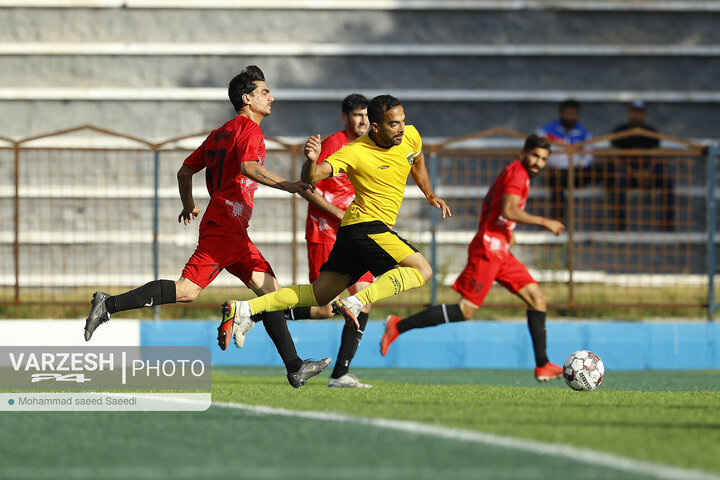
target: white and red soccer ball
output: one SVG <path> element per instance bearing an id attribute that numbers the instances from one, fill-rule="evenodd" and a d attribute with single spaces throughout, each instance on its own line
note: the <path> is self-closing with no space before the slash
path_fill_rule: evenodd
<path id="1" fill-rule="evenodd" d="M 583 391 L 594 390 L 602 383 L 605 371 L 603 363 L 599 356 L 592 352 L 587 350 L 582 350 L 572 353 L 565 361 L 563 367 L 563 377 L 568 385 L 574 390 Z"/>

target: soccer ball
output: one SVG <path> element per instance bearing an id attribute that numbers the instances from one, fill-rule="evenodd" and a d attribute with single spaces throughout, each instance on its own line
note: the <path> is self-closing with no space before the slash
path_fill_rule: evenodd
<path id="1" fill-rule="evenodd" d="M 573 353 L 565 360 L 563 367 L 563 377 L 568 385 L 574 390 L 583 391 L 595 390 L 602 382 L 604 377 L 604 365 L 599 356 L 592 352 L 587 350 L 581 350 Z"/>

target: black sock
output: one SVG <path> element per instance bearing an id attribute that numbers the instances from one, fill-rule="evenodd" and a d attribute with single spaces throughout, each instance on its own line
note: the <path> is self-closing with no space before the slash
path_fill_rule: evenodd
<path id="1" fill-rule="evenodd" d="M 285 316 L 286 320 L 302 320 L 311 319 L 310 311 L 311 307 L 294 307 L 296 308 L 289 309 L 284 311 Z"/>
<path id="2" fill-rule="evenodd" d="M 176 291 L 175 282 L 170 280 L 155 280 L 135 289 L 122 294 L 109 297 L 105 302 L 105 306 L 111 315 L 119 311 L 124 311 L 164 304 L 176 303 Z"/>
<path id="3" fill-rule="evenodd" d="M 302 361 L 297 354 L 294 343 L 287 327 L 283 311 L 276 311 L 272 312 L 263 312 L 263 324 L 269 336 L 273 342 L 284 363 L 288 373 L 296 372 L 302 366 Z"/>
<path id="4" fill-rule="evenodd" d="M 349 372 L 349 365 L 353 358 L 359 345 L 368 320 L 368 313 L 360 312 L 357 318 L 360 328 L 357 330 L 345 324 L 342 331 L 341 342 L 336 361 L 335 366 L 331 375 L 332 378 L 338 378 Z"/>
<path id="5" fill-rule="evenodd" d="M 527 317 L 530 334 L 532 340 L 536 364 L 539 367 L 544 365 L 549 361 L 546 352 L 546 330 L 545 326 L 546 316 L 546 312 L 544 312 L 533 310 L 527 310 Z"/>
<path id="6" fill-rule="evenodd" d="M 449 322 L 459 322 L 465 320 L 459 305 L 455 304 L 452 305 L 442 304 L 433 306 L 425 310 L 404 319 L 397 324 L 398 331 L 402 333 L 408 330 L 416 328 L 423 328 Z"/>

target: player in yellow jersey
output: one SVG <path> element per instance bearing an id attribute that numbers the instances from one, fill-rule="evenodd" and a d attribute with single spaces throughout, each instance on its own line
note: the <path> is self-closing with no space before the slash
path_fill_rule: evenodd
<path id="1" fill-rule="evenodd" d="M 452 214 L 445 201 L 434 194 L 426 168 L 421 138 L 416 128 L 405 124 L 405 113 L 399 100 L 389 95 L 382 95 L 372 99 L 368 107 L 370 126 L 368 133 L 345 146 L 319 164 L 317 160 L 321 150 L 320 135 L 312 136 L 305 145 L 306 160 L 302 169 L 301 180 L 311 183 L 345 172 L 355 189 L 356 196 L 344 215 L 332 250 L 317 279 L 310 285 L 296 285 L 247 301 L 227 301 L 223 306 L 223 318 L 218 331 L 218 343 L 224 350 L 231 335 L 242 338 L 255 325 L 250 316 L 261 312 L 282 310 L 299 306 L 326 305 L 369 270 L 376 277 L 375 282 L 351 296 L 332 303 L 333 310 L 344 317 L 347 324 L 358 328 L 357 315 L 363 306 L 425 284 L 431 277 L 433 272 L 428 262 L 418 250 L 392 230 L 403 199 L 409 173 L 430 203 L 441 211 L 443 219 Z"/>

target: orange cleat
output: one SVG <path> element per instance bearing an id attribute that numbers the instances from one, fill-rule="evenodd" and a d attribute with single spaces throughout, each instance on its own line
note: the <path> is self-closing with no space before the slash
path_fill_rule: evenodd
<path id="1" fill-rule="evenodd" d="M 220 326 L 218 328 L 218 345 L 222 350 L 226 350 L 230 339 L 233 333 L 234 321 L 236 309 L 235 306 L 236 301 L 226 301 L 222 307 L 222 318 Z"/>
<path id="2" fill-rule="evenodd" d="M 344 302 L 339 299 L 331 303 L 331 306 L 333 313 L 341 316 L 345 319 L 345 324 L 357 331 L 360 330 L 360 326 L 357 317 L 362 307 L 362 303 L 358 306 L 350 303 L 347 299 Z"/>
<path id="3" fill-rule="evenodd" d="M 247 301 L 241 301 L 229 300 L 224 303 L 222 309 L 222 318 L 220 326 L 218 328 L 218 344 L 222 350 L 226 350 L 230 337 L 234 338 L 235 343 L 238 348 L 242 348 L 244 344 L 246 334 L 255 326 L 255 322 L 251 318 L 249 307 Z"/>
<path id="4" fill-rule="evenodd" d="M 385 356 L 387 354 L 390 344 L 396 340 L 400 334 L 400 333 L 396 325 L 403 319 L 398 316 L 390 314 L 386 319 L 385 327 L 385 331 L 381 340 L 380 349 L 381 355 Z"/>
<path id="5" fill-rule="evenodd" d="M 562 377 L 563 373 L 563 368 L 548 361 L 546 364 L 540 367 L 536 367 L 534 373 L 536 380 L 540 382 L 547 381 L 553 378 L 557 378 Z"/>

